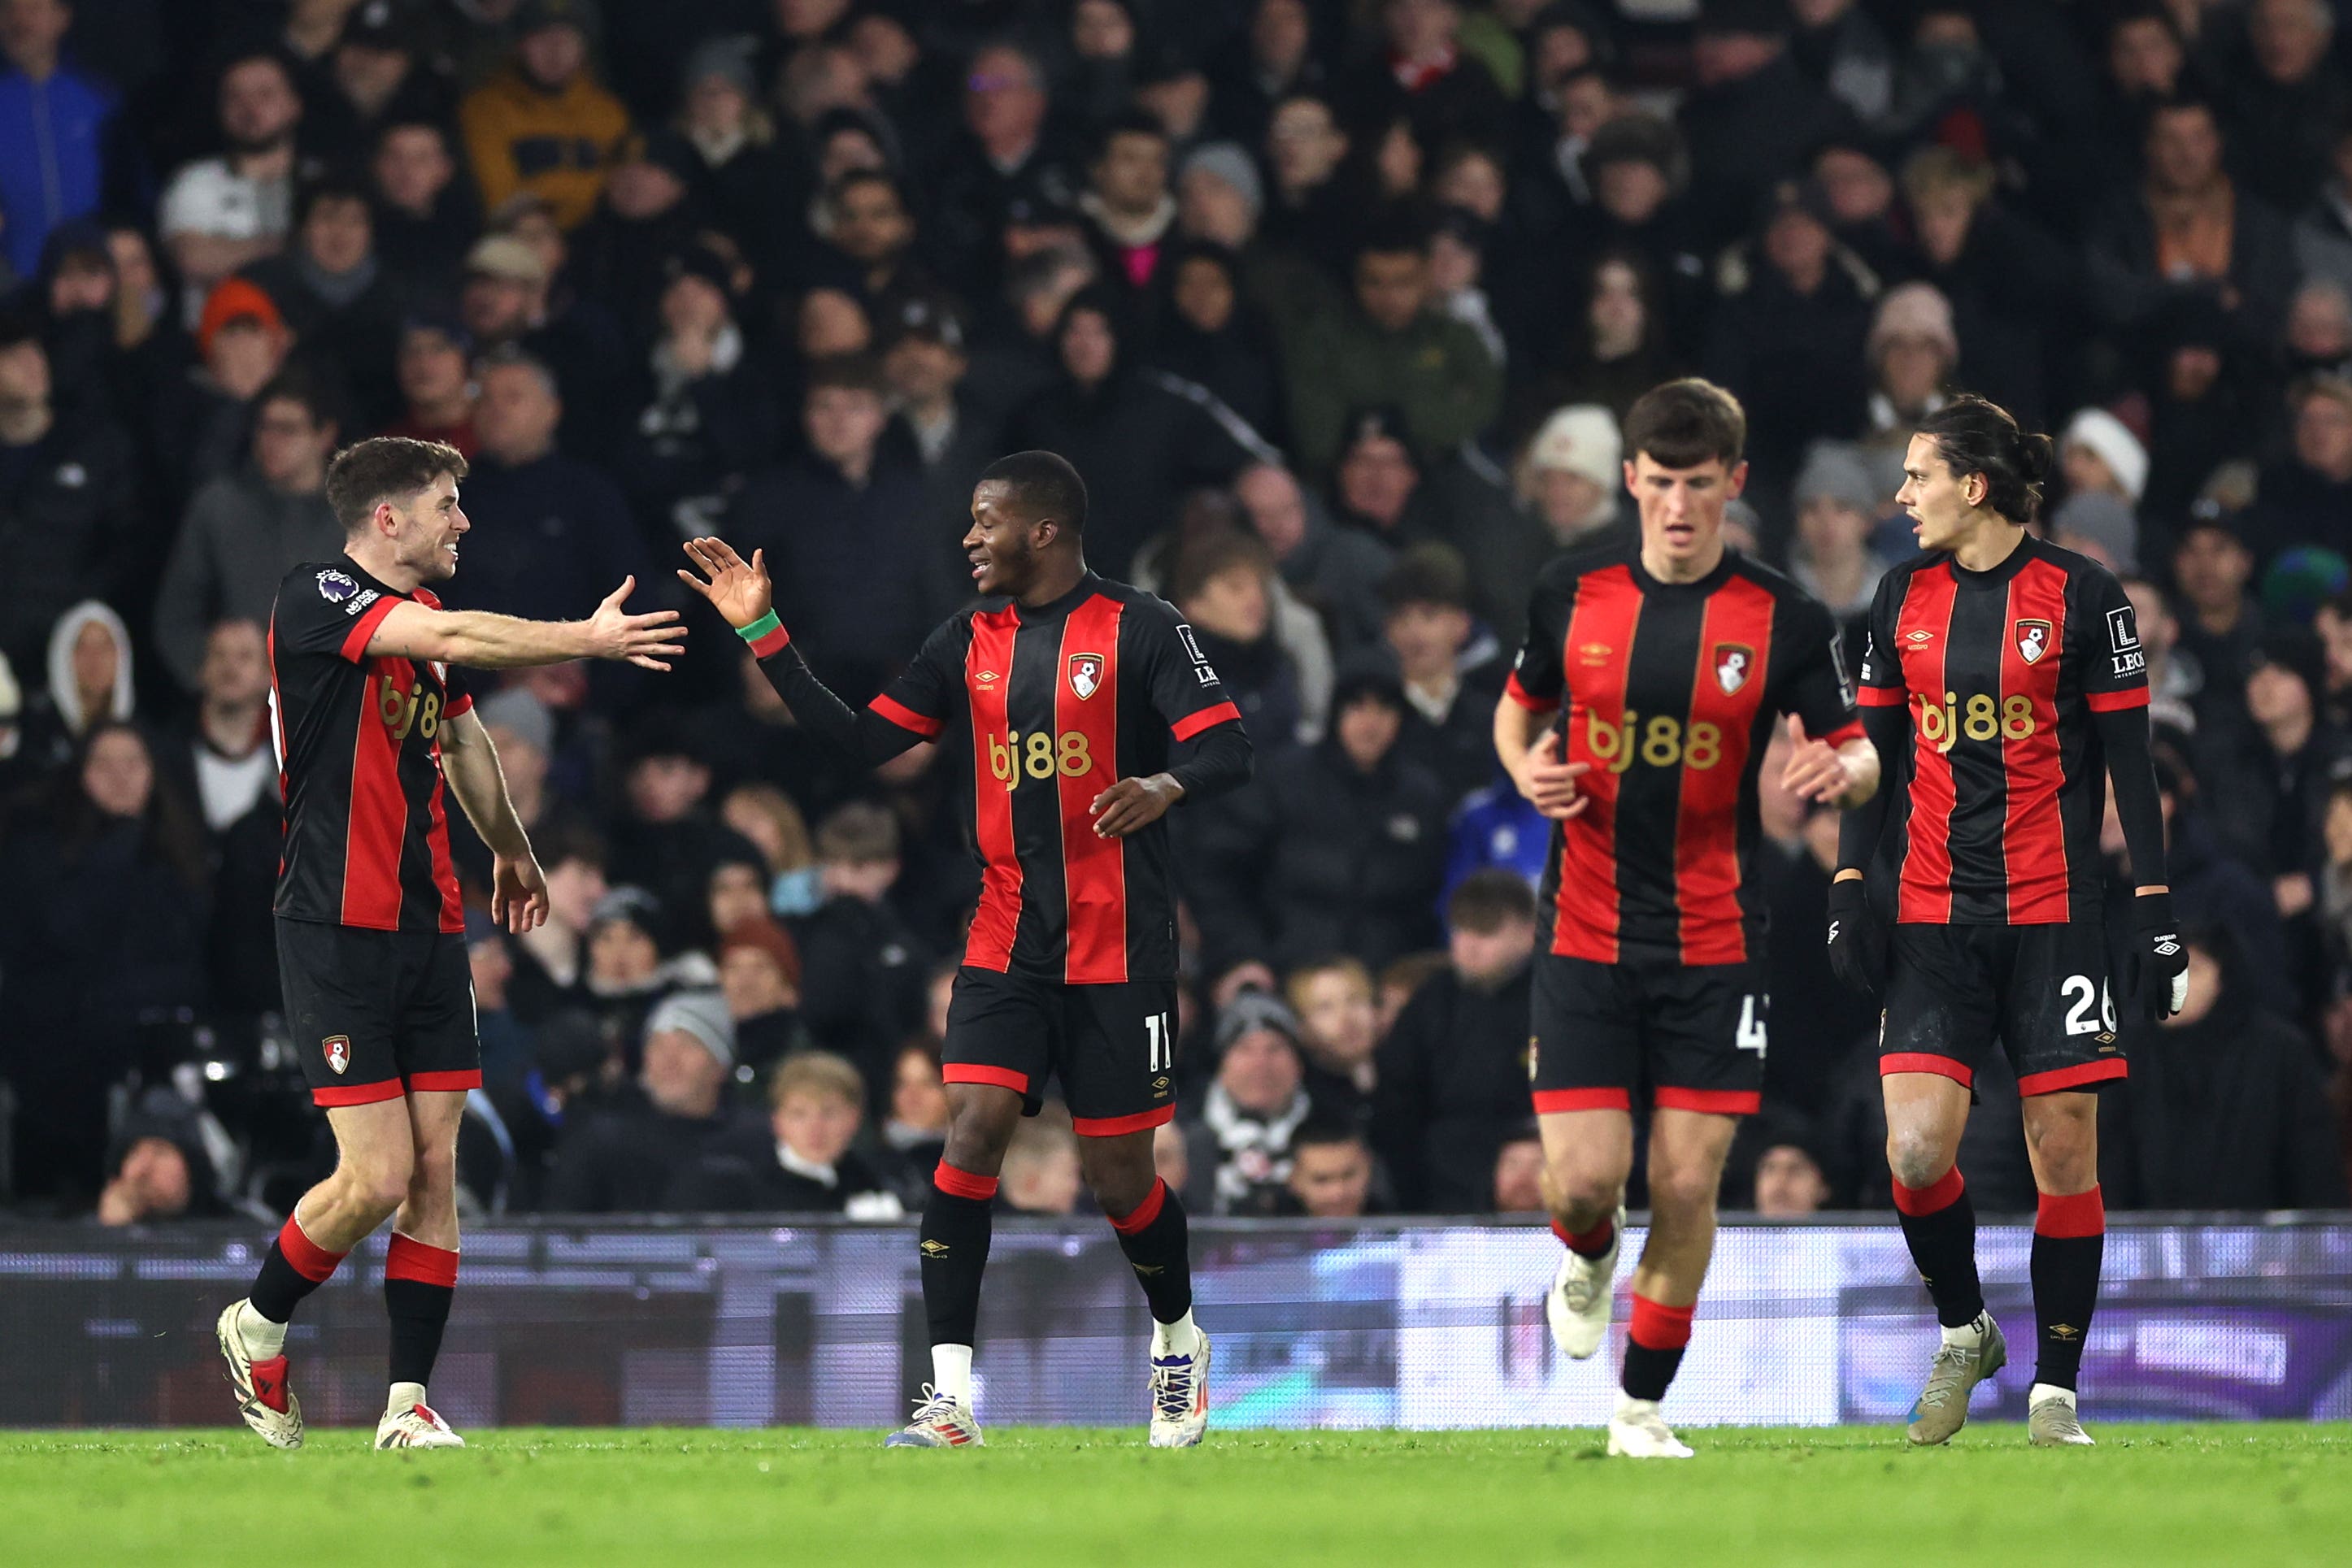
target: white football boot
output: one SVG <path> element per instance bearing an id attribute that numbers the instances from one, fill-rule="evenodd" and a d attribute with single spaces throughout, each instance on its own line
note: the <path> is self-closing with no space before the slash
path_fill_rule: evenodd
<path id="1" fill-rule="evenodd" d="M 1607 1453 L 1611 1456 L 1642 1458 L 1690 1458 L 1695 1451 L 1680 1441 L 1662 1418 L 1657 1402 L 1633 1399 L 1621 1393 L 1608 1427 Z"/>
<path id="2" fill-rule="evenodd" d="M 240 1314 L 248 1303 L 242 1300 L 226 1307 L 216 1322 L 217 1339 L 238 1404 L 238 1412 L 247 1426 L 273 1447 L 291 1450 L 303 1446 L 304 1427 L 301 1407 L 288 1385 L 288 1359 L 282 1350 L 275 1356 L 255 1359 L 239 1327 Z"/>
<path id="3" fill-rule="evenodd" d="M 938 1391 L 928 1382 L 920 1386 L 923 1396 L 908 1426 L 886 1437 L 884 1447 L 932 1448 L 985 1445 L 982 1431 L 972 1413 L 956 1397 Z"/>
<path id="4" fill-rule="evenodd" d="M 1152 1448 L 1182 1448 L 1199 1445 L 1208 1424 L 1211 1348 L 1207 1333 L 1196 1331 L 1196 1348 L 1192 1354 L 1151 1356 L 1150 1384 L 1151 1406 L 1149 1441 Z"/>
<path id="5" fill-rule="evenodd" d="M 1612 1243 L 1601 1257 L 1591 1260 L 1563 1247 L 1563 1257 L 1546 1302 L 1547 1316 L 1554 1341 L 1564 1354 L 1576 1361 L 1591 1357 L 1605 1340 L 1613 1311 L 1613 1276 L 1622 1248 L 1626 1212 L 1622 1204 L 1616 1211 Z"/>
<path id="6" fill-rule="evenodd" d="M 466 1443 L 425 1401 L 423 1385 L 411 1383 L 394 1385 L 390 1404 L 377 1428 L 375 1448 L 380 1450 L 404 1448 L 463 1448 Z"/>

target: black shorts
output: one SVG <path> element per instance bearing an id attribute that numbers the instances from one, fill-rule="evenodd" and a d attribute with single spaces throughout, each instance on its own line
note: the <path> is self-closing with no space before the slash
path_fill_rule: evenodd
<path id="1" fill-rule="evenodd" d="M 1727 1114 L 1752 1114 L 1759 1109 L 1769 1003 L 1762 966 L 1750 963 L 1688 967 L 1666 961 L 1604 963 L 1546 953 L 1536 956 L 1531 1004 L 1530 1074 L 1538 1114 L 1600 1109 L 1629 1110 L 1643 1092 L 1655 1107 Z"/>
<path id="2" fill-rule="evenodd" d="M 1173 1118 L 1176 1102 L 1172 1065 L 1177 992 L 1173 980 L 1069 986 L 966 965 L 956 975 L 948 1015 L 942 1075 L 945 1083 L 981 1083 L 1007 1088 L 1024 1096 L 1025 1115 L 1038 1113 L 1047 1075 L 1056 1076 L 1079 1135 L 1113 1136 L 1161 1125 Z"/>
<path id="3" fill-rule="evenodd" d="M 418 931 L 383 931 L 280 918 L 275 925 L 288 1023 L 316 1104 L 331 1108 L 397 1099 L 409 1090 L 459 1092 L 480 1086 L 480 1057 L 468 958 L 462 935 Z"/>
<path id="4" fill-rule="evenodd" d="M 1901 925 L 1895 928 L 1880 1051 L 1881 1075 L 1927 1071 L 1972 1086 L 1976 1068 L 1998 1037 L 2016 1074 L 2022 1097 L 2090 1087 L 2127 1075 L 2117 1031 L 2104 932 L 2095 922 L 2022 926 Z"/>

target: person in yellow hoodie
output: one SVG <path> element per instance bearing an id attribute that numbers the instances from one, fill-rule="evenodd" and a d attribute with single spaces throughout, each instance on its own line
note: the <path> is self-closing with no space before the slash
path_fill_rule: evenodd
<path id="1" fill-rule="evenodd" d="M 612 161 L 631 123 L 622 103 L 597 83 L 588 63 L 601 27 L 593 0 L 525 0 L 514 16 L 515 58 L 506 69 L 467 96 L 459 108 L 462 134 L 485 211 L 495 211 L 514 193 L 526 191 L 547 201 L 558 223 L 568 231 L 586 219 L 596 207 Z"/>

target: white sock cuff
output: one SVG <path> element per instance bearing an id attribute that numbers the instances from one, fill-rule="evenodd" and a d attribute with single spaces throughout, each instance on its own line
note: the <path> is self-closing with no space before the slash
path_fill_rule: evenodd
<path id="1" fill-rule="evenodd" d="M 2077 1409 L 2077 1397 L 2075 1390 L 2037 1382 L 2032 1385 L 2029 1394 L 2029 1407 L 2051 1398 L 2060 1399 L 2071 1409 Z"/>
<path id="2" fill-rule="evenodd" d="M 931 1348 L 934 1373 L 933 1385 L 935 1392 L 953 1398 L 969 1407 L 971 1402 L 971 1371 L 973 1350 L 971 1345 L 934 1344 Z"/>

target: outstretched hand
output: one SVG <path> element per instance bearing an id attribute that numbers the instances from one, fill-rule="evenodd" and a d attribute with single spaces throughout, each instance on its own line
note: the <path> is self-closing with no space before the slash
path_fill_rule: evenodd
<path id="1" fill-rule="evenodd" d="M 740 629 L 758 622 L 772 610 L 772 591 L 762 551 L 757 549 L 747 565 L 723 539 L 709 537 L 686 540 L 683 549 L 704 576 L 679 568 L 677 575 L 691 589 L 711 604 L 730 624 Z"/>
<path id="2" fill-rule="evenodd" d="M 647 669 L 667 672 L 671 667 L 666 660 L 684 655 L 686 632 L 677 612 L 667 610 L 632 615 L 622 607 L 635 585 L 632 575 L 606 597 L 585 622 L 596 657 L 618 661 L 623 660 Z"/>

